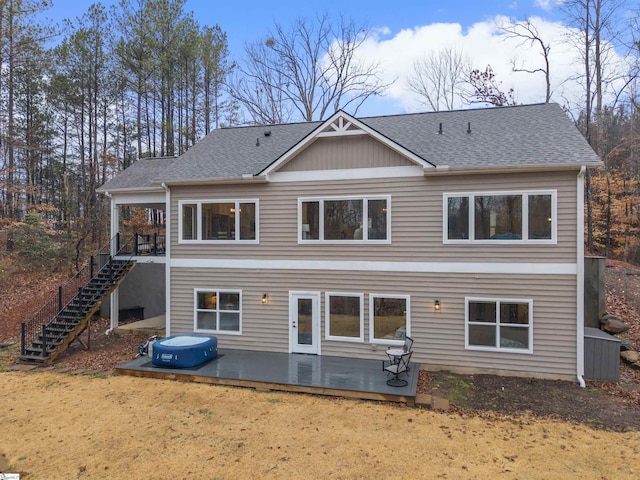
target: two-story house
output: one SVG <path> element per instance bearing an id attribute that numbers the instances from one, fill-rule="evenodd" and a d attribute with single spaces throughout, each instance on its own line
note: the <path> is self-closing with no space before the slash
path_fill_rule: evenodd
<path id="1" fill-rule="evenodd" d="M 415 340 L 413 360 L 428 368 L 583 380 L 583 198 L 585 169 L 602 164 L 559 105 L 537 105 L 358 118 L 339 111 L 326 121 L 217 129 L 179 158 L 139 161 L 99 189 L 112 199 L 112 233 L 118 231 L 120 205 L 166 207 L 167 251 L 164 268 L 167 334 L 194 333 L 214 334 L 223 348 L 379 359 L 385 346 L 402 344 L 406 334 Z M 118 294 L 112 295 L 111 312 L 118 312 Z"/>

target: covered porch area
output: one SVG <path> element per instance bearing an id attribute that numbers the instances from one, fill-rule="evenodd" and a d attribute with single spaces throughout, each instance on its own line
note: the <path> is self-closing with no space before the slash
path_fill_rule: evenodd
<path id="1" fill-rule="evenodd" d="M 171 369 L 152 366 L 149 356 L 140 357 L 116 368 L 116 373 L 124 375 L 177 380 L 262 389 L 395 402 L 414 404 L 416 400 L 419 368 L 418 364 L 412 364 L 407 376 L 408 385 L 403 387 L 394 387 L 387 385 L 387 376 L 382 370 L 382 360 L 370 360 L 327 356 L 251 351 L 245 350 L 219 349 L 217 358 L 197 367 L 180 369 Z"/>

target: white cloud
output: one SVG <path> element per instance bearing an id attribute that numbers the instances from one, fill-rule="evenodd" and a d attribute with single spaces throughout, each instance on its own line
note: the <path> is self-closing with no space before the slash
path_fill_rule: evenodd
<path id="1" fill-rule="evenodd" d="M 556 6 L 560 5 L 565 2 L 563 1 L 565 0 L 536 0 L 535 3 L 536 6 L 546 11 L 549 11 Z"/>
<path id="2" fill-rule="evenodd" d="M 366 41 L 360 53 L 364 60 L 380 62 L 385 82 L 393 82 L 386 96 L 396 102 L 402 111 L 413 111 L 424 110 L 417 97 L 406 88 L 406 77 L 412 72 L 414 60 L 447 48 L 461 50 L 469 58 L 472 67 L 483 70 L 490 64 L 503 90 L 514 89 L 517 103 L 536 103 L 545 101 L 546 87 L 544 73 L 512 72 L 512 62 L 531 70 L 542 67 L 544 60 L 539 46 L 524 44 L 519 39 L 507 39 L 497 25 L 509 20 L 505 17 L 496 17 L 486 21 L 475 23 L 465 32 L 458 23 L 441 23 L 400 30 L 393 36 L 381 34 Z M 550 46 L 550 68 L 552 91 L 552 101 L 562 104 L 580 104 L 584 89 L 580 84 L 583 66 L 578 50 L 572 47 L 566 36 L 576 32 L 560 22 L 552 22 L 539 18 L 530 18 L 531 22 L 536 26 L 543 41 Z M 622 61 L 620 56 L 615 61 Z"/>

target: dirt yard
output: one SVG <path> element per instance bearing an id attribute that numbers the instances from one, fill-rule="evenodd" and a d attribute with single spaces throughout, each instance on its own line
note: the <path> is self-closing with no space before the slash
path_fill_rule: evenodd
<path id="1" fill-rule="evenodd" d="M 132 358 L 144 335 L 106 335 L 107 319 L 93 322 L 90 353 L 75 344 L 50 367 L 39 367 L 31 371 L 16 371 L 17 344 L 0 350 L 0 472 L 21 473 L 23 479 L 112 478 L 281 478 L 495 478 L 584 478 L 613 479 L 640 478 L 640 375 L 638 370 L 623 364 L 620 383 L 589 382 L 585 390 L 575 383 L 483 375 L 465 376 L 442 372 L 421 375 L 419 390 L 449 399 L 452 408 L 446 413 L 389 404 L 115 376 L 112 368 Z M 44 291 L 58 280 L 44 275 L 31 277 L 4 270 L 0 260 L 0 344 L 18 341 L 20 320 L 34 308 L 32 290 Z M 626 264 L 610 263 L 607 269 L 608 307 L 630 322 L 631 330 L 623 335 L 640 347 L 640 275 Z"/>
<path id="2" fill-rule="evenodd" d="M 565 479 L 569 478 L 630 479 L 640 478 L 640 432 L 618 433 L 599 431 L 586 427 L 522 416 L 510 420 L 437 412 L 368 401 L 359 401 L 147 379 L 99 375 L 74 375 L 45 372 L 0 372 L 0 386 L 2 393 L 0 452 L 6 460 L 6 472 L 21 473 L 21 479 L 81 478 L 102 479 L 148 479 L 181 478 L 188 479 L 295 478 L 490 478 Z"/>

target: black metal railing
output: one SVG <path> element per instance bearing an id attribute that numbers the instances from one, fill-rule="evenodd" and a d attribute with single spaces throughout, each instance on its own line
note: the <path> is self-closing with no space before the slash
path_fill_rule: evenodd
<path id="1" fill-rule="evenodd" d="M 137 233 L 133 235 L 133 241 L 128 251 L 122 253 L 128 253 L 135 256 L 161 256 L 166 255 L 166 236 L 155 233 L 153 234 L 147 234 Z"/>
<path id="2" fill-rule="evenodd" d="M 92 279 L 97 277 L 101 273 L 108 272 L 113 275 L 111 259 L 111 247 L 114 243 L 116 255 L 127 255 L 123 250 L 130 249 L 134 241 L 132 237 L 121 243 L 120 234 L 116 234 L 95 256 L 90 257 L 89 262 L 64 284 L 58 287 L 58 292 L 29 320 L 21 324 L 21 354 L 26 356 L 26 348 L 41 334 L 43 342 L 42 351 L 42 357 L 47 357 L 47 325 L 58 316 L 63 309 L 71 303 L 73 299 L 77 297 L 82 312 L 83 288 L 87 286 Z"/>

